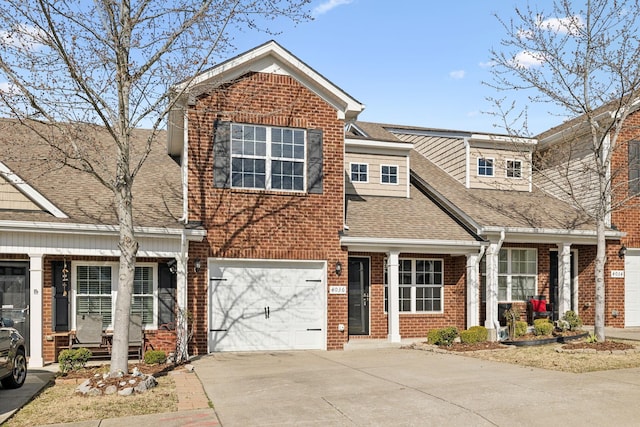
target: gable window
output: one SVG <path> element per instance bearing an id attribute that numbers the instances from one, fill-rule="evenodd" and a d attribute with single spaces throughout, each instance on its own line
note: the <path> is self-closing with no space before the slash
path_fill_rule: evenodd
<path id="1" fill-rule="evenodd" d="M 521 178 L 522 176 L 522 162 L 518 160 L 507 160 L 506 163 L 506 174 L 507 178 Z"/>
<path id="2" fill-rule="evenodd" d="M 305 176 L 305 131 L 300 129 L 280 128 L 241 124 L 231 124 L 231 179 L 232 187 L 300 191 L 304 190 Z"/>
<path id="3" fill-rule="evenodd" d="M 386 184 L 398 184 L 398 167 L 394 165 L 381 165 L 381 183 Z"/>
<path id="4" fill-rule="evenodd" d="M 493 176 L 494 174 L 494 159 L 490 158 L 478 158 L 478 163 L 477 172 L 479 176 Z"/>
<path id="5" fill-rule="evenodd" d="M 400 259 L 399 266 L 399 311 L 413 313 L 436 312 L 442 312 L 443 308 L 442 293 L 443 295 L 443 261 L 439 259 Z M 386 261 L 384 278 L 385 282 L 385 311 L 388 311 L 388 287 L 387 282 Z"/>
<path id="6" fill-rule="evenodd" d="M 351 175 L 351 182 L 368 182 L 368 164 L 358 163 L 350 163 Z"/>
<path id="7" fill-rule="evenodd" d="M 118 264 L 114 263 L 103 263 L 99 264 L 77 263 L 71 278 L 74 282 L 75 298 L 75 315 L 90 314 L 98 314 L 102 316 L 104 330 L 113 328 L 113 316 L 117 294 Z M 157 270 L 155 265 L 146 265 L 142 264 L 135 267 L 131 312 L 142 315 L 143 327 L 154 328 L 156 324 L 157 310 L 156 296 L 157 292 Z"/>

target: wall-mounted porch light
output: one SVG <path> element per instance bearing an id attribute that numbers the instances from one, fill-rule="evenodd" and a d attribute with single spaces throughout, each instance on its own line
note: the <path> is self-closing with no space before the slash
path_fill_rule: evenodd
<path id="1" fill-rule="evenodd" d="M 623 245 L 622 245 L 618 252 L 618 255 L 621 259 L 625 257 L 627 250 L 627 248 Z"/>
<path id="2" fill-rule="evenodd" d="M 194 261 L 194 270 L 197 274 L 200 271 L 201 267 L 201 260 L 200 258 L 196 258 Z"/>
<path id="3" fill-rule="evenodd" d="M 335 265 L 335 274 L 339 276 L 341 275 L 342 271 L 342 265 L 340 261 L 337 261 Z"/>

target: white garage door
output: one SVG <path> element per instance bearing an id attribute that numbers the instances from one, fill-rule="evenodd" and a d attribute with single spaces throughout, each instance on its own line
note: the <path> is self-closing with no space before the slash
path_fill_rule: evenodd
<path id="1" fill-rule="evenodd" d="M 625 326 L 640 326 L 640 250 L 636 250 L 628 249 L 625 259 Z"/>
<path id="2" fill-rule="evenodd" d="M 210 315 L 209 326 L 209 351 L 289 350 L 294 349 L 326 349 L 326 295 L 325 264 L 316 262 L 282 261 L 244 261 L 216 260 L 209 264 L 210 283 L 209 288 Z"/>

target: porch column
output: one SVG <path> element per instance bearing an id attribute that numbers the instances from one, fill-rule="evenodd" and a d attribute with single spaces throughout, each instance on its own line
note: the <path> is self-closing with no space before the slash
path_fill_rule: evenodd
<path id="1" fill-rule="evenodd" d="M 497 340 L 499 326 L 498 311 L 498 265 L 499 253 L 502 242 L 502 238 L 499 242 L 491 242 L 486 251 L 486 314 L 485 327 L 489 330 L 490 336 L 492 340 Z"/>
<path id="2" fill-rule="evenodd" d="M 388 280 L 388 341 L 396 343 L 402 342 L 399 329 L 399 251 L 390 251 L 388 254 L 387 276 Z"/>
<path id="3" fill-rule="evenodd" d="M 180 348 L 177 348 L 178 352 L 175 356 L 175 361 L 184 361 L 188 360 L 188 346 L 187 348 L 188 327 L 186 315 L 187 311 L 187 257 L 183 255 L 180 255 L 175 258 L 176 262 L 176 302 L 177 306 L 176 315 L 177 326 L 176 330 L 177 334 L 177 338 L 182 345 Z"/>
<path id="4" fill-rule="evenodd" d="M 29 355 L 28 368 L 39 368 L 44 366 L 43 349 L 43 335 L 42 331 L 43 327 L 43 305 L 42 300 L 43 278 L 43 254 L 30 254 L 29 277 L 30 296 L 29 301 L 29 312 L 27 313 L 30 322 L 29 329 Z"/>
<path id="5" fill-rule="evenodd" d="M 479 324 L 479 263 L 481 256 L 479 253 L 466 254 L 467 260 L 466 268 L 467 278 L 466 282 L 467 286 L 466 313 L 467 320 L 466 325 L 467 329 L 473 326 L 478 326 Z"/>
<path id="6" fill-rule="evenodd" d="M 558 268 L 558 316 L 561 318 L 567 310 L 571 310 L 571 260 L 570 243 L 564 243 L 558 244 L 559 253 Z"/>

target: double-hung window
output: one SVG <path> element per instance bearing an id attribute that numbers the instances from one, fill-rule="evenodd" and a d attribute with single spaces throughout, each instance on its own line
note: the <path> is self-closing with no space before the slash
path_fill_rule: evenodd
<path id="1" fill-rule="evenodd" d="M 477 161 L 478 161 L 477 168 L 477 172 L 479 176 L 494 176 L 494 159 L 490 158 L 478 158 Z"/>
<path id="2" fill-rule="evenodd" d="M 381 165 L 381 184 L 398 184 L 398 167 L 393 165 Z"/>
<path id="3" fill-rule="evenodd" d="M 98 314 L 102 316 L 104 329 L 112 323 L 112 289 L 113 277 L 112 266 L 104 265 L 99 266 L 95 265 L 78 265 L 76 269 L 76 315 L 89 314 Z"/>
<path id="4" fill-rule="evenodd" d="M 413 313 L 438 312 L 442 312 L 443 308 L 443 290 L 444 280 L 443 261 L 439 259 L 399 259 L 399 311 Z M 388 311 L 388 280 L 386 272 L 385 275 L 385 311 Z"/>
<path id="5" fill-rule="evenodd" d="M 113 327 L 113 316 L 117 294 L 118 263 L 92 264 L 80 262 L 74 264 L 74 271 L 72 275 L 75 291 L 75 315 L 90 314 L 97 314 L 102 316 L 104 329 Z M 157 269 L 155 265 L 148 265 L 142 264 L 135 267 L 131 312 L 142 315 L 144 327 L 155 328 L 157 315 Z"/>
<path id="6" fill-rule="evenodd" d="M 498 300 L 503 301 L 526 301 L 528 296 L 536 295 L 537 271 L 537 249 L 530 249 L 502 248 L 499 253 L 498 268 Z"/>
<path id="7" fill-rule="evenodd" d="M 305 148 L 306 132 L 301 129 L 272 127 L 242 124 L 231 124 L 231 179 L 232 187 L 298 191 L 303 191 L 305 183 Z"/>
<path id="8" fill-rule="evenodd" d="M 131 312 L 142 315 L 142 325 L 153 325 L 154 321 L 154 304 L 156 300 L 154 294 L 154 269 L 150 266 L 136 266 L 134 275 L 133 296 Z"/>

